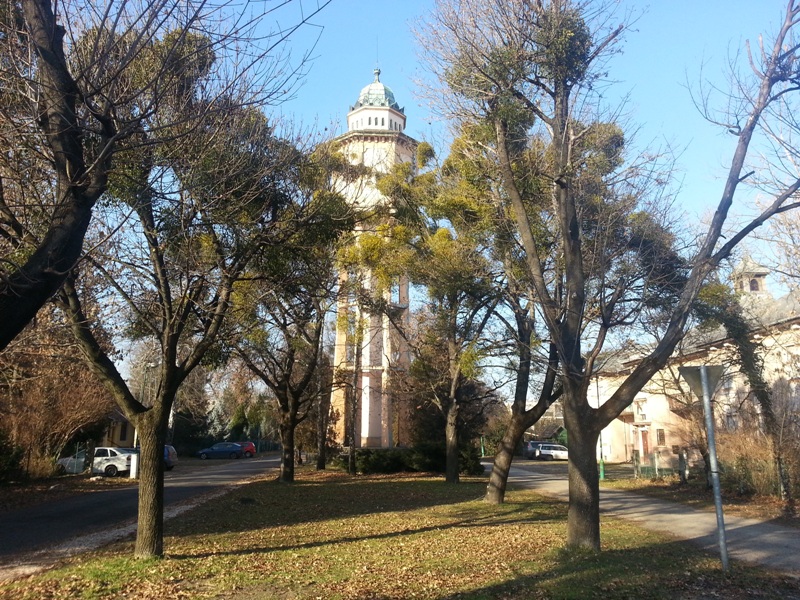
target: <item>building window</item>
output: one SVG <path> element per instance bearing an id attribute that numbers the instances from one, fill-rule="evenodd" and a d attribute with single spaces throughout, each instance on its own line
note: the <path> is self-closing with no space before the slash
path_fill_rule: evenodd
<path id="1" fill-rule="evenodd" d="M 372 120 L 370 116 L 368 119 L 368 125 L 371 125 L 372 124 Z"/>
<path id="2" fill-rule="evenodd" d="M 120 431 L 119 440 L 121 441 L 125 441 L 127 440 L 128 428 L 128 423 L 125 421 L 120 424 Z"/>
<path id="3" fill-rule="evenodd" d="M 750 282 L 750 291 L 754 291 L 755 292 L 759 291 L 759 283 L 757 279 L 751 279 Z"/>
<path id="4" fill-rule="evenodd" d="M 658 429 L 656 430 L 657 440 L 657 445 L 660 446 L 664 446 L 666 445 L 665 440 L 665 430 L 663 429 Z"/>
<path id="5" fill-rule="evenodd" d="M 385 124 L 385 119 L 383 118 L 381 118 L 381 126 L 384 126 Z"/>

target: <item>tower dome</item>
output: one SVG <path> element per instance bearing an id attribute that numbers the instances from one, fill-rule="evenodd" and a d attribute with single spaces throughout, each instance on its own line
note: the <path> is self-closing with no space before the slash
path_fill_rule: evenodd
<path id="1" fill-rule="evenodd" d="M 349 132 L 358 131 L 373 132 L 377 131 L 394 132 L 402 132 L 406 125 L 406 116 L 396 100 L 393 91 L 380 80 L 381 70 L 376 68 L 374 72 L 374 80 L 362 89 L 355 104 L 351 106 L 347 119 Z"/>
<path id="2" fill-rule="evenodd" d="M 373 73 L 375 77 L 373 82 L 363 88 L 360 93 L 357 101 L 351 110 L 354 110 L 363 106 L 388 107 L 403 112 L 396 101 L 392 90 L 379 80 L 381 70 L 376 68 Z"/>

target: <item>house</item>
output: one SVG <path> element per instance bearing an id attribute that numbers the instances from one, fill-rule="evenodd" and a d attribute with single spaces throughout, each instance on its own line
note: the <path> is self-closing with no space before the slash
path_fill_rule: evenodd
<path id="1" fill-rule="evenodd" d="M 676 466 L 680 448 L 694 449 L 703 444 L 703 415 L 700 401 L 692 393 L 677 371 L 680 366 L 718 365 L 725 369 L 712 398 L 717 428 L 722 431 L 735 431 L 753 419 L 760 420 L 758 406 L 751 397 L 748 383 L 735 364 L 736 349 L 722 327 L 711 330 L 691 330 L 666 367 L 656 374 L 636 396 L 632 404 L 602 432 L 598 445 L 598 457 L 610 462 L 630 462 L 637 452 L 643 463 L 658 461 L 659 466 Z M 800 296 L 792 294 L 776 299 L 769 293 L 766 283 L 768 271 L 746 258 L 733 272 L 733 283 L 752 328 L 753 339 L 760 342 L 760 352 L 764 365 L 764 375 L 772 390 L 777 410 L 799 411 L 800 374 Z M 610 356 L 599 369 L 589 392 L 589 404 L 599 406 L 612 394 L 645 353 L 646 347 L 640 351 L 628 351 L 623 355 Z"/>
<path id="2" fill-rule="evenodd" d="M 118 409 L 114 409 L 108 418 L 108 424 L 99 445 L 103 447 L 114 447 L 129 448 L 134 447 L 135 433 L 135 428 Z"/>

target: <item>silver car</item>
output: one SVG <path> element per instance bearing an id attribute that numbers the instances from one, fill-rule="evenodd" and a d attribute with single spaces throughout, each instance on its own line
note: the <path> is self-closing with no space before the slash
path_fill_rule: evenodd
<path id="1" fill-rule="evenodd" d="M 539 448 L 539 450 L 537 458 L 544 460 L 568 460 L 568 450 L 565 446 L 557 444 L 542 444 Z"/>
<path id="2" fill-rule="evenodd" d="M 94 451 L 94 457 L 92 467 L 92 474 L 103 474 L 112 478 L 121 472 L 130 472 L 131 456 L 138 451 L 132 448 L 96 447 Z M 86 458 L 85 450 L 82 450 L 71 456 L 59 459 L 57 464 L 62 472 L 75 474 L 83 472 Z"/>

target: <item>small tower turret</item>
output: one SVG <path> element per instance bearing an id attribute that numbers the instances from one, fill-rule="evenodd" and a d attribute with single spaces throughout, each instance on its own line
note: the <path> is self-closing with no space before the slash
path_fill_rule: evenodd
<path id="1" fill-rule="evenodd" d="M 733 269 L 732 276 L 735 291 L 743 296 L 762 297 L 771 297 L 767 287 L 766 277 L 770 274 L 770 270 L 756 263 L 749 255 L 744 257 L 740 263 Z"/>

